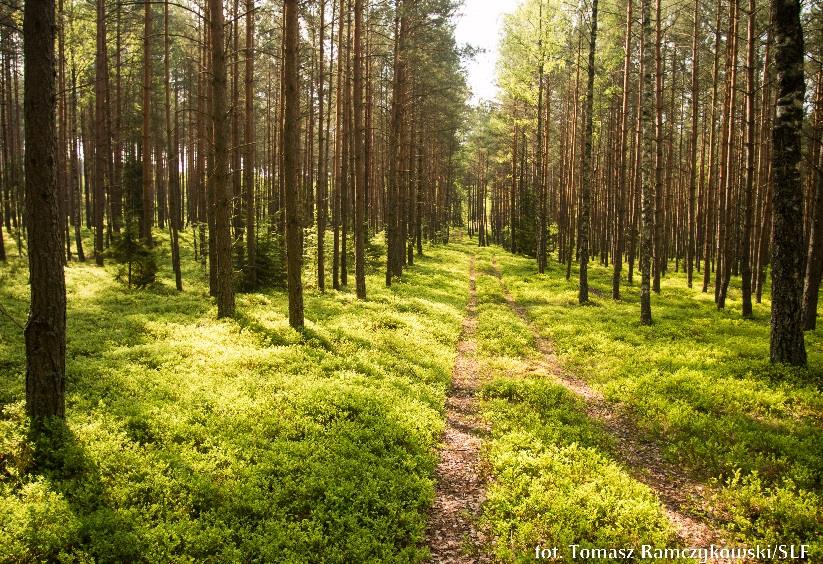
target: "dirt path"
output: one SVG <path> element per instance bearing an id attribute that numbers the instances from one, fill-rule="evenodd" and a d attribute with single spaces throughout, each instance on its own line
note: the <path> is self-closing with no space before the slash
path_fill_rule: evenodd
<path id="1" fill-rule="evenodd" d="M 483 540 L 476 523 L 484 497 L 485 483 L 481 466 L 480 447 L 483 435 L 489 431 L 479 415 L 475 394 L 479 387 L 479 372 L 476 357 L 477 344 L 474 337 L 477 323 L 476 314 L 477 302 L 475 280 L 475 258 L 470 258 L 469 300 L 457 348 L 457 356 L 453 370 L 452 380 L 446 404 L 446 424 L 437 472 L 436 495 L 429 520 L 428 541 L 432 562 L 443 563 L 470 562 L 485 562 L 490 561 L 477 553 Z"/>
<path id="2" fill-rule="evenodd" d="M 652 489 L 664 505 L 667 514 L 681 542 L 688 546 L 702 547 L 722 543 L 723 535 L 717 527 L 702 516 L 693 514 L 695 505 L 705 512 L 709 509 L 705 504 L 706 497 L 703 485 L 686 479 L 682 470 L 665 461 L 662 454 L 662 444 L 656 441 L 645 441 L 640 438 L 636 428 L 628 418 L 618 410 L 616 405 L 605 400 L 601 393 L 562 368 L 550 342 L 541 335 L 529 318 L 526 309 L 515 301 L 504 281 L 496 261 L 492 258 L 492 268 L 500 283 L 505 299 L 510 307 L 532 331 L 538 349 L 542 357 L 533 368 L 551 376 L 559 383 L 580 397 L 585 401 L 587 414 L 602 424 L 616 442 L 615 454 L 632 476 Z"/>

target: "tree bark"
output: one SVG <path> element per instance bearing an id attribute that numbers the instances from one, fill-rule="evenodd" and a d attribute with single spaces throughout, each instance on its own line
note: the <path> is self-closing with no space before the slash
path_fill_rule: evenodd
<path id="1" fill-rule="evenodd" d="M 654 225 L 654 195 L 651 165 L 654 155 L 653 87 L 651 70 L 654 60 L 652 56 L 651 13 L 650 0 L 641 0 L 642 35 L 641 56 L 641 142 L 640 153 L 641 181 L 641 221 L 640 254 L 641 287 L 640 292 L 641 315 L 640 320 L 642 325 L 650 325 L 652 321 L 650 298 L 651 264 Z"/>
<path id="2" fill-rule="evenodd" d="M 626 17 L 626 28 L 624 42 L 624 64 L 619 147 L 617 199 L 617 212 L 615 216 L 615 248 L 613 258 L 612 297 L 616 300 L 620 300 L 620 289 L 624 243 L 623 235 L 625 228 L 625 202 L 630 190 L 627 190 L 626 157 L 628 134 L 628 127 L 630 71 L 631 57 L 631 44 L 633 17 L 633 0 L 627 0 Z"/>
<path id="3" fill-rule="evenodd" d="M 326 6 L 325 1 L 321 0 L 319 6 L 320 17 L 319 33 L 318 110 L 318 164 L 317 207 L 317 276 L 318 288 L 321 292 L 325 291 L 325 252 L 324 248 L 327 212 L 328 207 L 327 196 L 327 179 L 325 151 L 324 124 L 324 85 L 325 29 L 325 12 Z"/>
<path id="4" fill-rule="evenodd" d="M 164 62 L 165 84 L 165 112 L 168 170 L 168 179 L 170 211 L 169 226 L 171 244 L 172 266 L 175 277 L 176 290 L 183 291 L 180 261 L 179 238 L 180 190 L 178 146 L 174 135 L 173 124 L 177 122 L 172 120 L 171 97 L 169 17 L 169 1 L 164 2 Z"/>
<path id="5" fill-rule="evenodd" d="M 355 213 L 354 224 L 355 246 L 355 281 L 357 297 L 362 300 L 366 299 L 365 270 L 365 240 L 367 232 L 367 227 L 365 213 L 365 204 L 368 190 L 367 181 L 365 156 L 366 134 L 363 103 L 363 68 L 364 64 L 363 49 L 363 0 L 355 0 L 354 13 L 354 71 L 353 94 L 355 129 L 354 142 L 356 177 L 355 190 Z"/>
<path id="6" fill-rule="evenodd" d="M 751 242 L 754 216 L 753 203 L 755 164 L 755 55 L 755 17 L 755 0 L 749 0 L 748 5 L 746 80 L 746 137 L 745 142 L 746 156 L 745 181 L 743 199 L 744 226 L 741 244 L 742 308 L 742 316 L 748 318 L 753 316 L 752 300 Z"/>
<path id="7" fill-rule="evenodd" d="M 304 325 L 304 312 L 302 278 L 302 225 L 300 216 L 299 173 L 300 133 L 299 82 L 297 61 L 298 57 L 299 28 L 298 19 L 298 0 L 284 0 L 285 39 L 284 75 L 285 79 L 284 139 L 284 175 L 286 195 L 286 224 L 287 268 L 289 300 L 289 324 L 300 331 Z"/>
<path id="8" fill-rule="evenodd" d="M 103 224 L 106 178 L 106 169 L 108 157 L 108 147 L 105 115 L 107 111 L 106 103 L 107 99 L 106 93 L 108 80 L 105 0 L 96 0 L 97 18 L 95 69 L 95 143 L 94 214 L 95 234 L 94 243 L 95 261 L 98 266 L 103 266 L 104 241 Z"/>
<path id="9" fill-rule="evenodd" d="M 231 231 L 230 219 L 231 215 L 231 198 L 229 193 L 227 168 L 229 155 L 228 145 L 229 129 L 226 107 L 227 76 L 224 37 L 224 16 L 222 0 L 209 0 L 210 8 L 211 53 L 212 69 L 212 116 L 214 143 L 213 167 L 210 175 L 214 207 L 214 234 L 217 274 L 217 297 L 218 318 L 233 316 L 235 311 L 235 300 L 233 282 Z"/>
<path id="10" fill-rule="evenodd" d="M 25 83 L 24 88 L 25 183 L 26 224 L 28 233 L 31 302 L 28 320 L 25 329 L 26 367 L 26 410 L 37 429 L 48 418 L 65 416 L 66 297 L 61 226 L 56 178 L 56 148 L 55 35 L 56 31 L 54 0 L 27 1 L 24 5 L 23 38 Z"/>
<path id="11" fill-rule="evenodd" d="M 255 18 L 254 0 L 246 0 L 245 104 L 245 146 L 243 190 L 246 228 L 247 282 L 252 287 L 257 286 L 257 257 L 255 195 L 256 137 L 255 124 L 254 95 Z M 322 242 L 319 238 L 319 244 L 322 249 Z"/>
<path id="12" fill-rule="evenodd" d="M 142 159 L 143 207 L 140 228 L 141 237 L 151 244 L 152 240 L 153 210 L 153 197 L 151 147 L 151 94 L 152 56 L 151 51 L 152 29 L 151 0 L 144 0 L 144 20 L 143 53 L 144 58 L 143 73 L 143 99 L 142 116 L 143 120 L 141 149 Z"/>
<path id="13" fill-rule="evenodd" d="M 823 270 L 823 138 L 818 144 L 818 153 L 816 169 L 814 173 L 814 191 L 813 208 L 810 212 L 812 217 L 804 282 L 803 301 L 803 329 L 808 330 L 815 330 L 816 324 L 819 292 Z M 823 94 L 818 100 L 817 111 L 823 115 Z M 818 80 L 823 79 L 823 72 L 820 72 Z M 823 93 L 823 87 L 818 86 L 819 91 Z"/>
<path id="14" fill-rule="evenodd" d="M 770 361 L 803 366 L 807 362 L 802 323 L 803 263 L 804 259 L 803 226 L 799 218 L 803 217 L 803 194 L 799 167 L 801 159 L 801 138 L 803 121 L 805 88 L 804 67 L 804 41 L 800 18 L 800 0 L 772 0 L 772 15 L 778 90 L 775 116 L 772 134 L 773 146 L 772 158 L 774 179 L 772 199 L 772 295 L 770 353 Z"/>
<path id="15" fill-rule="evenodd" d="M 592 0 L 591 17 L 591 28 L 589 46 L 586 99 L 584 109 L 584 142 L 582 159 L 581 200 L 579 239 L 580 264 L 579 269 L 579 292 L 578 299 L 580 304 L 588 303 L 588 282 L 587 271 L 589 255 L 589 235 L 591 211 L 592 160 L 593 107 L 596 39 L 597 35 L 597 20 L 598 0 Z"/>

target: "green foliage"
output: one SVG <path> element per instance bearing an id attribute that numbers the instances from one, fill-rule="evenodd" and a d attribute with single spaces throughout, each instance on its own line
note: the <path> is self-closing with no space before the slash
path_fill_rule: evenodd
<path id="1" fill-rule="evenodd" d="M 249 291 L 278 288 L 282 289 L 287 287 L 287 272 L 285 243 L 283 235 L 277 232 L 271 233 L 269 229 L 265 227 L 266 235 L 257 241 L 256 254 L 256 284 L 252 285 L 248 275 L 250 270 L 246 264 L 238 274 L 237 286 L 244 291 Z"/>
<path id="2" fill-rule="evenodd" d="M 673 545 L 674 535 L 660 503 L 649 489 L 632 478 L 610 456 L 611 443 L 607 434 L 587 416 L 582 401 L 560 385 L 551 382 L 544 373 L 532 371 L 529 364 L 539 356 L 529 329 L 507 306 L 486 255 L 478 263 L 477 289 L 478 303 L 477 339 L 480 365 L 492 378 L 481 390 L 482 412 L 491 425 L 492 432 L 483 452 L 491 467 L 491 477 L 482 521 L 496 539 L 493 550 L 500 561 L 525 561 L 533 558 L 535 545 L 566 547 L 571 544 L 592 548 Z M 572 555 L 567 549 L 560 552 L 568 559 Z"/>
<path id="3" fill-rule="evenodd" d="M 125 226 L 124 230 L 118 235 L 114 235 L 111 247 L 108 251 L 108 256 L 120 264 L 117 272 L 116 279 L 126 283 L 128 287 L 145 288 L 155 282 L 158 269 L 157 259 L 155 249 L 140 238 L 136 221 L 130 219 Z"/>
<path id="4" fill-rule="evenodd" d="M 639 325 L 639 287 L 624 284 L 622 301 L 610 300 L 612 269 L 590 264 L 589 275 L 594 307 L 578 307 L 576 273 L 566 282 L 564 265 L 552 262 L 546 275 L 536 275 L 534 262 L 492 249 L 479 250 L 485 256 L 495 255 L 502 269 L 504 281 L 544 335 L 552 340 L 556 353 L 565 366 L 622 407 L 642 432 L 667 444 L 666 456 L 699 481 L 716 483 L 716 513 L 740 544 L 810 542 L 817 558 L 823 549 L 817 540 L 823 535 L 820 482 L 823 471 L 823 428 L 819 425 L 823 404 L 819 383 L 823 382 L 823 341 L 820 330 L 806 333 L 809 369 L 795 369 L 768 363 L 769 303 L 755 304 L 754 320 L 741 319 L 739 287 L 731 286 L 726 311 L 717 311 L 711 296 L 686 287 L 685 275 L 673 272 L 663 280 L 661 295 L 651 297 L 655 323 L 651 328 Z"/>
<path id="5" fill-rule="evenodd" d="M 23 335 L 0 317 L 0 493 L 0 561 L 240 561 L 419 562 L 426 556 L 422 546 L 426 514 L 434 493 L 435 447 L 443 428 L 442 409 L 466 300 L 466 257 L 452 248 L 432 248 L 388 290 L 379 275 L 369 278 L 370 301 L 361 303 L 349 292 L 306 293 L 307 330 L 299 334 L 288 327 L 286 294 L 277 290 L 238 295 L 238 318 L 218 322 L 200 264 L 192 261 L 192 233 L 180 233 L 186 292 L 129 293 L 112 281 L 114 264 L 101 268 L 73 263 L 67 268 L 68 307 L 67 410 L 68 435 L 61 445 L 52 445 L 49 466 L 33 471 L 23 407 L 24 385 Z M 5 282 L 0 288 L 0 302 L 17 317 L 24 317 L 27 296 L 26 269 L 1 266 Z M 156 288 L 173 287 L 169 261 L 161 263 Z M 154 232 L 163 249 L 168 234 Z"/>

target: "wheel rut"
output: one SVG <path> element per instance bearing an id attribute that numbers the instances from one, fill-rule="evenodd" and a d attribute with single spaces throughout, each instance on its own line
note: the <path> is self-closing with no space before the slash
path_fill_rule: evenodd
<path id="1" fill-rule="evenodd" d="M 493 258 L 491 262 L 493 272 L 500 284 L 505 300 L 512 311 L 525 323 L 532 333 L 540 356 L 530 371 L 544 373 L 585 401 L 587 415 L 601 423 L 615 441 L 614 454 L 632 476 L 652 489 L 663 504 L 666 513 L 679 539 L 684 545 L 696 547 L 707 547 L 712 544 L 722 544 L 725 539 L 717 524 L 705 516 L 709 513 L 706 487 L 688 479 L 681 468 L 676 467 L 664 459 L 661 441 L 642 439 L 635 425 L 616 405 L 606 400 L 600 392 L 562 367 L 550 341 L 542 336 L 528 315 L 527 309 L 517 302 L 506 285 L 497 262 Z"/>
<path id="2" fill-rule="evenodd" d="M 491 562 L 480 552 L 485 539 L 477 523 L 485 495 L 485 474 L 483 470 L 480 449 L 483 438 L 489 431 L 479 412 L 476 394 L 480 386 L 480 372 L 476 356 L 477 346 L 475 335 L 477 324 L 477 306 L 475 260 L 474 256 L 470 257 L 469 299 L 457 347 L 457 353 L 446 403 L 446 425 L 436 473 L 436 494 L 430 515 L 427 539 L 432 562 L 443 563 L 472 562 Z"/>

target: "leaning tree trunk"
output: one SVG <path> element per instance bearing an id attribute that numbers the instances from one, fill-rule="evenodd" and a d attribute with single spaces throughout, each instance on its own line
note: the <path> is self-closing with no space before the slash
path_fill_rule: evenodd
<path id="1" fill-rule="evenodd" d="M 28 251 L 30 274 L 31 305 L 25 332 L 26 361 L 26 410 L 37 428 L 48 417 L 65 417 L 66 296 L 56 174 L 55 53 L 55 0 L 27 1 L 24 5 L 24 84 L 25 186 L 26 224 L 28 232 Z"/>
<path id="2" fill-rule="evenodd" d="M 805 84 L 804 73 L 804 41 L 800 18 L 800 0 L 772 0 L 772 12 L 775 40 L 775 67 L 777 71 L 778 94 L 772 136 L 773 141 L 772 248 L 772 298 L 770 352 L 771 361 L 804 366 L 807 360 L 805 351 L 801 312 L 804 256 L 803 231 L 803 193 L 799 167 L 801 156 L 801 139 L 804 109 Z"/>

